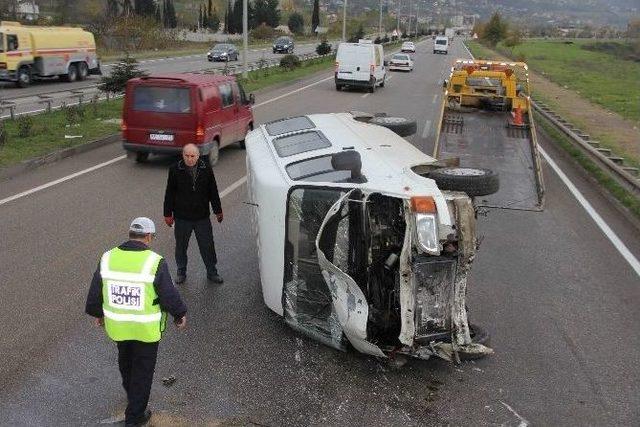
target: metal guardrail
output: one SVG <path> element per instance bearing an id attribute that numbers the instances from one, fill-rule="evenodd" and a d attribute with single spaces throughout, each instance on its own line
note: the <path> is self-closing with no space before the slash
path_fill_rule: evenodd
<path id="1" fill-rule="evenodd" d="M 636 197 L 640 198 L 640 182 L 639 171 L 636 167 L 625 166 L 625 159 L 612 153 L 610 149 L 601 147 L 598 141 L 591 140 L 590 136 L 572 125 L 544 104 L 540 102 L 532 102 L 534 109 L 546 119 L 557 129 L 569 138 L 574 144 L 606 173 L 624 188 Z"/>

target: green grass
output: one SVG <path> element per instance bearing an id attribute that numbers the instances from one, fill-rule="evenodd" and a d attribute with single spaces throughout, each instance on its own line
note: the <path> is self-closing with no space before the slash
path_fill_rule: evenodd
<path id="1" fill-rule="evenodd" d="M 54 151 L 79 145 L 113 134 L 119 130 L 120 126 L 118 121 L 121 117 L 122 99 L 99 102 L 96 106 L 85 104 L 84 109 L 84 118 L 78 121 L 78 126 L 68 126 L 67 112 L 59 110 L 34 116 L 22 117 L 16 120 L 4 120 L 7 139 L 4 145 L 0 147 L 0 167 L 18 163 L 22 161 L 47 154 Z M 31 120 L 32 125 L 28 136 L 22 138 L 19 134 L 20 122 L 27 120 Z M 65 138 L 65 135 L 73 136 L 81 134 L 81 138 Z"/>
<path id="2" fill-rule="evenodd" d="M 565 151 L 572 157 L 588 172 L 625 207 L 634 215 L 640 219 L 640 200 L 619 185 L 614 179 L 609 176 L 597 165 L 592 161 L 579 149 L 570 141 L 568 137 L 558 130 L 542 116 L 538 113 L 534 113 L 535 120 L 542 130 L 560 146 Z"/>
<path id="3" fill-rule="evenodd" d="M 526 61 L 532 70 L 552 81 L 575 91 L 585 98 L 630 120 L 640 122 L 640 62 L 622 59 L 622 55 L 615 54 L 620 50 L 612 49 L 608 51 L 593 51 L 582 48 L 593 44 L 592 40 L 550 40 L 528 39 L 511 51 L 500 44 L 495 49 L 501 54 Z M 482 57 L 490 56 L 489 50 L 481 46 L 476 42 L 470 42 L 468 45 L 473 54 Z"/>
<path id="4" fill-rule="evenodd" d="M 333 56 L 325 57 L 303 62 L 300 67 L 289 71 L 285 71 L 279 67 L 266 68 L 262 70 L 257 70 L 249 72 L 246 80 L 242 79 L 243 86 L 247 92 L 253 92 L 271 86 L 287 82 L 291 82 L 318 72 L 330 69 L 334 66 L 335 60 Z"/>

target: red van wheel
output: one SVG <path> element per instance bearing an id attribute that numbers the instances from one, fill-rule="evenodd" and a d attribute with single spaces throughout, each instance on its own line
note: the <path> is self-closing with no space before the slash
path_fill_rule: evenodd
<path id="1" fill-rule="evenodd" d="M 207 156 L 209 163 L 212 167 L 216 165 L 219 159 L 219 143 L 216 139 L 215 141 L 214 139 L 212 147 Z"/>

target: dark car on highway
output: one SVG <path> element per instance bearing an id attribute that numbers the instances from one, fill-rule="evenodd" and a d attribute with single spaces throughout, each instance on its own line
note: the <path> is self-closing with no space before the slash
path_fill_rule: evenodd
<path id="1" fill-rule="evenodd" d="M 216 44 L 207 54 L 207 58 L 210 62 L 215 61 L 220 61 L 224 62 L 231 61 L 237 61 L 239 56 L 239 52 L 235 45 L 231 44 Z"/>
<path id="2" fill-rule="evenodd" d="M 292 38 L 286 36 L 284 37 L 280 37 L 276 39 L 273 45 L 273 53 L 294 53 L 294 42 Z"/>

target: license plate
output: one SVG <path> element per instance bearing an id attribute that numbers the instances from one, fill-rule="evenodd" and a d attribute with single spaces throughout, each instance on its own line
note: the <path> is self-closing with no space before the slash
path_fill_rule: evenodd
<path id="1" fill-rule="evenodd" d="M 148 137 L 153 141 L 168 142 L 172 142 L 174 139 L 174 135 L 170 134 L 153 134 L 153 133 Z"/>

